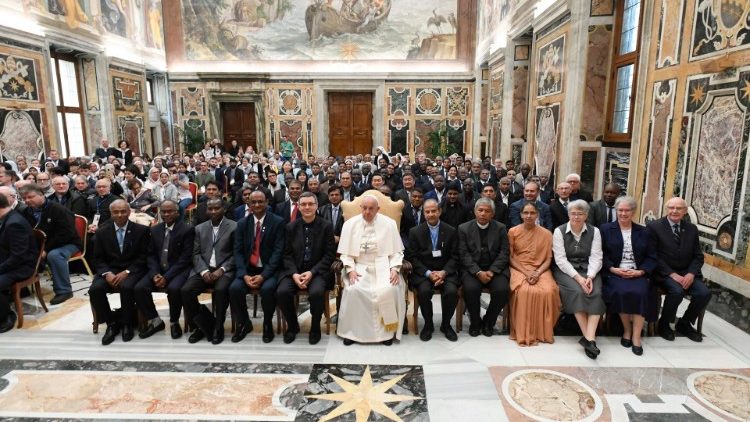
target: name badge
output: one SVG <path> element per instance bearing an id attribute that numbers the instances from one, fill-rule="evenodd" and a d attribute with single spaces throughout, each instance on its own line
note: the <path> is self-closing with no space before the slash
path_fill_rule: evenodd
<path id="1" fill-rule="evenodd" d="M 435 250 L 433 251 L 432 252 L 432 256 L 435 258 L 442 257 L 442 253 L 441 250 Z"/>
<path id="2" fill-rule="evenodd" d="M 97 226 L 100 219 L 100 213 L 99 215 L 98 213 L 94 215 L 93 219 L 91 224 L 95 226 Z"/>

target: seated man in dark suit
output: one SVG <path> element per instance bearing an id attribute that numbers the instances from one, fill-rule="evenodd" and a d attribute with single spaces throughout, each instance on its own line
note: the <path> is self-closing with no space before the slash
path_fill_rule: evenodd
<path id="1" fill-rule="evenodd" d="M 589 203 L 593 202 L 593 198 L 590 192 L 587 191 L 582 188 L 580 175 L 575 173 L 571 173 L 566 177 L 565 181 L 570 184 L 571 189 L 570 196 L 571 200 L 575 200 L 580 199 L 584 200 Z"/>
<path id="2" fill-rule="evenodd" d="M 343 198 L 342 189 L 339 185 L 335 185 L 328 188 L 328 197 L 329 203 L 319 208 L 317 213 L 324 219 L 325 219 L 331 223 L 333 227 L 335 242 L 338 245 L 344 221 L 343 214 L 343 209 L 339 208 Z"/>
<path id="3" fill-rule="evenodd" d="M 48 199 L 61 205 L 75 214 L 81 215 L 85 217 L 87 213 L 87 200 L 72 188 L 66 176 L 58 176 L 52 179 L 52 186 L 54 190 L 54 193 L 48 196 Z"/>
<path id="4" fill-rule="evenodd" d="M 82 242 L 76 230 L 74 215 L 62 205 L 46 198 L 38 185 L 32 184 L 24 187 L 22 193 L 26 204 L 25 215 L 30 224 L 42 231 L 47 235 L 45 246 L 46 259 L 50 269 L 55 296 L 49 301 L 53 305 L 61 304 L 74 296 L 70 280 L 69 266 L 68 261 L 71 256 L 82 249 Z"/>
<path id="5" fill-rule="evenodd" d="M 558 184 L 556 191 L 557 195 L 552 201 L 549 207 L 553 229 L 569 221 L 567 206 L 570 201 L 571 203 L 570 194 L 570 185 L 566 182 L 562 182 Z"/>
<path id="6" fill-rule="evenodd" d="M 494 202 L 486 198 L 479 198 L 474 207 L 475 219 L 462 224 L 458 229 L 459 240 L 458 245 L 458 253 L 462 274 L 461 278 L 464 298 L 470 318 L 469 334 L 473 337 L 479 336 L 480 331 L 486 336 L 492 336 L 495 324 L 502 308 L 507 304 L 509 295 L 509 241 L 505 225 L 494 220 Z M 488 288 L 490 292 L 490 301 L 484 319 L 480 319 L 480 299 L 483 288 Z"/>
<path id="7" fill-rule="evenodd" d="M 196 343 L 205 337 L 215 345 L 221 343 L 224 338 L 224 325 L 228 304 L 228 290 L 235 273 L 235 265 L 233 257 L 234 236 L 237 223 L 225 217 L 225 211 L 223 201 L 217 198 L 207 200 L 207 213 L 209 220 L 195 227 L 192 257 L 192 268 L 186 282 L 181 291 L 183 304 L 187 318 L 197 327 L 195 331 L 188 339 L 189 343 Z M 200 305 L 198 296 L 209 288 L 213 289 L 212 299 L 215 311 L 215 316 L 204 306 Z"/>
<path id="8" fill-rule="evenodd" d="M 88 202 L 88 211 L 86 216 L 89 223 L 88 229 L 88 233 L 95 233 L 98 227 L 109 221 L 111 217 L 110 210 L 110 205 L 119 198 L 111 193 L 111 180 L 104 178 L 97 181 L 95 187 L 96 193 Z"/>
<path id="9" fill-rule="evenodd" d="M 481 196 L 492 200 L 495 205 L 495 213 L 493 218 L 497 221 L 507 226 L 508 220 L 508 213 L 509 215 L 508 207 L 501 201 L 497 199 L 496 189 L 493 184 L 486 184 L 482 189 Z"/>
<path id="10" fill-rule="evenodd" d="M 101 340 L 103 345 L 111 344 L 122 329 L 122 340 L 128 342 L 134 337 L 134 329 L 133 324 L 136 319 L 134 287 L 146 272 L 146 255 L 150 233 L 148 227 L 129 222 L 130 208 L 126 201 L 118 199 L 109 206 L 112 219 L 98 228 L 93 246 L 94 256 L 95 277 L 89 289 L 89 296 L 91 305 L 95 312 L 97 321 L 107 323 L 107 329 Z M 119 292 L 121 305 L 119 317 L 112 311 L 106 294 Z"/>
<path id="11" fill-rule="evenodd" d="M 523 198 L 513 203 L 510 207 L 510 213 L 509 217 L 510 227 L 516 226 L 522 224 L 520 212 L 523 206 L 526 202 L 536 202 L 539 212 L 537 224 L 551 231 L 554 229 L 549 209 L 549 205 L 545 204 L 539 200 L 539 186 L 536 182 L 528 181 L 524 187 L 523 192 Z"/>
<path id="12" fill-rule="evenodd" d="M 289 199 L 277 204 L 275 208 L 275 214 L 282 218 L 283 222 L 285 225 L 296 220 L 299 216 L 299 199 L 302 192 L 302 184 L 296 180 L 292 180 L 287 186 L 287 190 L 289 197 Z"/>
<path id="13" fill-rule="evenodd" d="M 151 228 L 151 236 L 147 256 L 148 271 L 135 287 L 135 293 L 136 305 L 147 321 L 145 328 L 139 334 L 139 338 L 146 338 L 165 328 L 165 324 L 159 317 L 153 301 L 152 292 L 158 289 L 166 289 L 169 304 L 170 326 L 171 338 L 176 339 L 182 336 L 179 320 L 182 308 L 181 289 L 185 283 L 191 267 L 194 241 L 194 228 L 179 218 L 179 205 L 175 202 L 167 199 L 161 203 L 160 214 L 163 222 Z"/>
<path id="14" fill-rule="evenodd" d="M 19 212 L 12 209 L 6 196 L 0 194 L 0 333 L 6 332 L 12 329 L 16 321 L 16 315 L 11 311 L 8 299 L 2 291 L 10 289 L 11 285 L 24 280 L 33 274 L 39 252 L 39 248 L 29 223 Z"/>
<path id="15" fill-rule="evenodd" d="M 277 291 L 277 300 L 288 326 L 284 339 L 286 344 L 293 342 L 299 329 L 294 301 L 294 297 L 299 290 L 307 290 L 309 294 L 311 325 L 309 336 L 309 344 L 317 344 L 321 337 L 320 323 L 324 308 L 324 301 L 328 299 L 324 294 L 327 288 L 332 287 L 333 277 L 330 268 L 336 254 L 336 246 L 331 223 L 316 215 L 317 207 L 317 198 L 312 192 L 306 192 L 301 195 L 299 202 L 301 218 L 287 225 L 285 232 L 285 245 L 283 265 L 279 275 L 279 285 Z"/>
<path id="16" fill-rule="evenodd" d="M 675 329 L 693 341 L 700 342 L 703 338 L 692 326 L 711 300 L 711 293 L 704 283 L 701 270 L 704 262 L 704 256 L 700 246 L 698 229 L 695 225 L 683 219 L 687 212 L 687 204 L 681 197 L 673 197 L 667 203 L 667 216 L 651 222 L 647 226 L 651 233 L 651 239 L 657 254 L 657 264 L 656 277 L 666 291 L 661 317 L 658 324 L 659 334 L 668 341 L 674 340 L 674 333 L 669 324 L 676 319 L 677 308 L 687 293 L 691 296 L 690 305 L 675 325 Z"/>
<path id="17" fill-rule="evenodd" d="M 410 229 L 424 222 L 423 205 L 423 200 L 424 196 L 422 187 L 416 187 L 412 190 L 411 195 L 410 202 L 405 205 L 402 212 L 400 226 L 400 235 L 405 246 L 408 246 L 408 236 Z"/>
<path id="18" fill-rule="evenodd" d="M 410 279 L 410 284 L 416 291 L 425 325 L 420 334 L 420 340 L 425 341 L 430 340 L 434 331 L 432 302 L 433 290 L 441 290 L 442 320 L 439 330 L 451 341 L 457 341 L 457 334 L 451 326 L 450 321 L 455 311 L 457 300 L 457 292 L 460 284 L 457 273 L 456 253 L 457 249 L 457 238 L 456 229 L 440 220 L 441 212 L 436 199 L 427 199 L 423 205 L 426 223 L 413 228 L 409 231 L 409 243 L 405 253 L 406 259 L 410 261 L 413 267 Z"/>
<path id="19" fill-rule="evenodd" d="M 472 218 L 465 206 L 460 202 L 461 187 L 459 182 L 448 183 L 446 198 L 441 208 L 440 220 L 449 224 L 450 226 L 455 228 Z"/>
<path id="20" fill-rule="evenodd" d="M 208 200 L 202 202 L 199 202 L 193 213 L 192 222 L 193 227 L 197 227 L 198 225 L 207 221 L 210 219 L 207 212 L 207 201 L 211 199 L 221 199 L 221 192 L 218 183 L 214 181 L 208 181 L 205 185 L 205 192 L 204 196 Z M 223 207 L 226 212 L 226 205 L 222 202 Z M 228 216 L 230 219 L 234 216 Z"/>
<path id="21" fill-rule="evenodd" d="M 591 210 L 587 219 L 587 223 L 594 225 L 595 227 L 599 227 L 604 224 L 617 221 L 617 216 L 614 208 L 615 200 L 619 197 L 621 189 L 616 183 L 609 183 L 604 186 L 604 189 L 602 199 L 595 201 L 591 203 Z"/>
<path id="22" fill-rule="evenodd" d="M 239 222 L 233 247 L 233 258 L 237 271 L 229 289 L 232 312 L 236 322 L 236 326 L 232 342 L 240 342 L 253 328 L 247 310 L 246 296 L 253 289 L 260 289 L 261 303 L 264 316 L 262 340 L 266 343 L 273 341 L 274 335 L 272 320 L 276 307 L 276 292 L 278 285 L 276 274 L 283 260 L 284 237 L 284 223 L 280 216 L 267 212 L 267 199 L 261 192 L 256 191 L 251 194 L 250 201 L 254 216 L 244 218 Z"/>

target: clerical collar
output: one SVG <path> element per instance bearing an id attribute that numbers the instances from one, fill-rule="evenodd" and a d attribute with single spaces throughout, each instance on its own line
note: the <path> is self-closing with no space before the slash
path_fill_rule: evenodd
<path id="1" fill-rule="evenodd" d="M 477 221 L 477 226 L 481 229 L 487 229 L 489 225 L 489 221 L 488 223 L 483 225 L 481 224 Z"/>

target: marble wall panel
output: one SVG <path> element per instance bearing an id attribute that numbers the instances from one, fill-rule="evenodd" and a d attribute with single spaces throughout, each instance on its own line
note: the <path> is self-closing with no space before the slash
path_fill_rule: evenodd
<path id="1" fill-rule="evenodd" d="M 41 111 L 32 109 L 22 110 L 14 110 L 0 109 L 0 152 L 9 159 L 13 159 L 20 154 L 25 156 L 30 159 L 30 157 L 37 157 L 43 149 L 43 143 L 40 126 L 42 117 Z"/>
<path id="2" fill-rule="evenodd" d="M 301 121 L 297 120 L 284 120 L 279 122 L 279 129 L 281 134 L 281 138 L 287 138 L 295 144 L 295 147 L 303 148 L 303 125 Z"/>
<path id="3" fill-rule="evenodd" d="M 390 148 L 389 150 L 391 154 L 395 154 L 399 153 L 403 155 L 408 153 L 408 134 L 410 129 L 408 120 L 401 118 L 397 118 L 389 120 L 388 134 L 390 143 Z"/>
<path id="4" fill-rule="evenodd" d="M 490 99 L 489 108 L 490 130 L 490 149 L 488 153 L 493 157 L 497 157 L 499 154 L 502 135 L 502 127 L 504 94 L 504 63 L 500 63 L 493 71 L 490 78 Z"/>
<path id="5" fill-rule="evenodd" d="M 416 115 L 434 115 L 441 114 L 442 110 L 442 89 L 438 88 L 435 89 L 431 88 L 420 88 L 416 90 Z"/>
<path id="6" fill-rule="evenodd" d="M 528 88 L 528 76 L 529 70 L 528 66 L 523 65 L 519 66 L 514 66 L 513 73 L 513 106 L 512 115 L 511 138 L 521 138 L 526 139 L 527 106 L 528 102 L 527 96 Z"/>
<path id="7" fill-rule="evenodd" d="M 750 2 L 734 0 L 725 0 L 723 1 L 702 1 L 696 6 L 692 21 L 693 29 L 691 41 L 690 56 L 691 60 L 700 59 L 717 55 L 727 52 L 746 48 L 750 43 Z"/>
<path id="8" fill-rule="evenodd" d="M 278 94 L 279 96 L 279 114 L 288 116 L 297 115 L 302 115 L 303 105 L 302 98 L 302 91 L 299 89 L 288 89 L 284 90 L 280 90 Z"/>
<path id="9" fill-rule="evenodd" d="M 607 149 L 605 159 L 605 177 L 604 184 L 609 183 L 615 183 L 620 186 L 621 190 L 625 193 L 627 191 L 631 157 L 630 150 L 623 150 Z"/>
<path id="10" fill-rule="evenodd" d="M 144 109 L 143 104 L 143 91 L 142 80 L 120 75 L 113 75 L 111 79 L 112 83 L 112 89 L 114 101 L 114 108 L 116 112 L 142 113 Z"/>
<path id="11" fill-rule="evenodd" d="M 549 106 L 537 107 L 535 115 L 536 124 L 535 149 L 534 153 L 535 169 L 537 175 L 549 176 L 553 173 L 557 155 L 556 156 L 559 132 L 560 104 L 556 103 Z"/>
<path id="12" fill-rule="evenodd" d="M 187 116 L 191 115 L 198 116 L 202 116 L 206 114 L 205 91 L 203 88 L 195 87 L 189 87 L 180 90 L 180 110 L 182 116 Z"/>
<path id="13" fill-rule="evenodd" d="M 530 47 L 531 46 L 525 45 L 518 45 L 514 47 L 514 60 L 522 61 L 527 60 L 529 59 Z"/>
<path id="14" fill-rule="evenodd" d="M 481 86 L 480 106 L 479 131 L 479 136 L 483 137 L 488 135 L 488 127 L 490 119 L 490 111 L 489 107 L 490 102 L 491 82 L 482 81 Z"/>
<path id="15" fill-rule="evenodd" d="M 94 59 L 84 59 L 81 60 L 86 104 L 86 109 L 90 111 L 96 111 L 101 110 L 96 69 L 96 63 Z"/>
<path id="16" fill-rule="evenodd" d="M 536 97 L 539 98 L 560 93 L 562 92 L 564 83 L 565 53 L 565 34 L 564 34 L 540 46 L 538 50 L 536 61 L 537 64 L 536 69 L 537 84 Z"/>
<path id="17" fill-rule="evenodd" d="M 411 91 L 409 88 L 401 87 L 394 87 L 388 89 L 388 94 L 390 107 L 389 110 L 390 114 L 398 114 L 396 113 L 408 114 L 409 106 L 409 102 Z"/>
<path id="18" fill-rule="evenodd" d="M 106 138 L 102 124 L 102 119 L 100 114 L 87 114 L 86 117 L 88 134 L 89 144 L 92 145 L 99 145 L 102 140 Z M 167 137 L 162 139 L 168 139 Z"/>
<path id="19" fill-rule="evenodd" d="M 0 53 L 0 99 L 19 101 L 30 101 L 35 102 L 40 101 L 36 67 L 36 62 L 33 58 L 25 57 L 21 55 Z"/>
<path id="20" fill-rule="evenodd" d="M 441 122 L 439 119 L 420 119 L 416 120 L 415 131 L 415 143 L 414 147 L 415 153 L 425 152 L 430 147 L 428 146 L 429 140 L 429 133 L 437 130 Z"/>
<path id="21" fill-rule="evenodd" d="M 511 147 L 511 158 L 515 164 L 515 168 L 519 168 L 521 164 L 525 162 L 524 145 L 519 143 L 514 143 Z"/>
<path id="22" fill-rule="evenodd" d="M 581 116 L 581 141 L 602 141 L 604 132 L 606 103 L 605 104 L 607 75 L 610 60 L 609 55 L 612 36 L 612 25 L 589 26 L 586 69 L 586 75 Z"/>
<path id="23" fill-rule="evenodd" d="M 590 16 L 609 16 L 613 15 L 614 11 L 614 0 L 591 0 L 590 7 Z"/>
<path id="24" fill-rule="evenodd" d="M 664 185 L 666 181 L 666 168 L 672 135 L 672 128 L 677 79 L 668 80 L 656 82 L 653 87 L 650 121 L 648 151 L 644 189 L 641 208 L 641 215 L 644 221 L 649 221 L 660 217 L 665 193 Z"/>
<path id="25" fill-rule="evenodd" d="M 118 116 L 117 120 L 118 128 L 118 142 L 122 140 L 127 141 L 133 151 L 137 151 L 136 147 L 142 144 L 144 137 L 144 120 L 142 116 Z"/>
<path id="26" fill-rule="evenodd" d="M 448 87 L 446 90 L 446 106 L 448 115 L 466 115 L 468 112 L 468 107 L 474 105 L 469 103 L 470 96 L 468 87 Z"/>
<path id="27" fill-rule="evenodd" d="M 684 18 L 685 0 L 661 0 L 659 31 L 657 35 L 659 41 L 657 45 L 657 56 L 655 65 L 657 69 L 669 66 L 673 66 L 680 63 L 679 53 L 682 37 L 682 33 Z"/>

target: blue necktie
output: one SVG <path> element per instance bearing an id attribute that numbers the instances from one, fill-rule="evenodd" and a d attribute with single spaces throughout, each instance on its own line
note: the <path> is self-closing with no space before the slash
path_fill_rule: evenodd
<path id="1" fill-rule="evenodd" d="M 124 242 L 124 228 L 119 228 L 117 231 L 117 239 L 119 247 L 121 253 L 123 252 Z"/>

